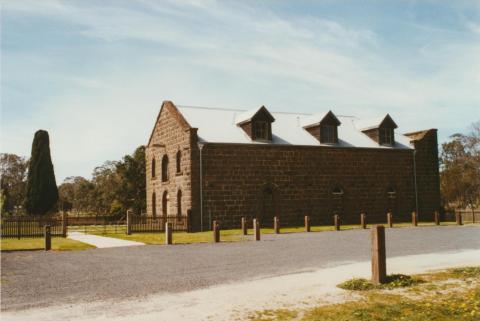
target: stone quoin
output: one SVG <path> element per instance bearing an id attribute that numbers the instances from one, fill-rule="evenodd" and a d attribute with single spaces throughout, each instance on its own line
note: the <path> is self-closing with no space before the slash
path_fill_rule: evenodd
<path id="1" fill-rule="evenodd" d="M 163 101 L 146 149 L 147 215 L 153 217 L 183 215 L 191 208 L 190 224 L 193 230 L 211 230 L 213 220 L 222 221 L 222 228 L 240 228 L 242 216 L 249 222 L 256 218 L 265 226 L 273 225 L 273 218 L 277 215 L 283 226 L 304 225 L 304 216 L 309 215 L 312 224 L 332 224 L 332 215 L 339 215 L 343 224 L 358 224 L 362 212 L 368 216 L 369 223 L 385 222 L 386 212 L 391 212 L 396 220 L 410 221 L 412 211 L 416 212 L 419 220 L 433 220 L 440 203 L 437 136 L 437 129 L 430 129 L 404 134 L 396 133 L 397 125 L 389 114 L 377 120 L 367 121 L 351 116 L 336 115 L 331 111 L 314 114 L 271 112 L 264 106 L 250 111 L 201 107 L 177 106 L 170 101 Z"/>

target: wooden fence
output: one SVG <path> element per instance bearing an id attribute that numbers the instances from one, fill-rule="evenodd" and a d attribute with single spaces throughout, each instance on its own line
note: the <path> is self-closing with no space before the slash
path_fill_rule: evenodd
<path id="1" fill-rule="evenodd" d="M 141 216 L 131 214 L 129 223 L 130 227 L 129 231 L 132 233 L 151 232 L 160 232 L 165 230 L 165 223 L 171 223 L 173 231 L 189 231 L 188 215 L 184 215 L 180 216 L 177 215 L 173 216 L 162 216 L 154 218 L 153 217 Z"/>
<path id="2" fill-rule="evenodd" d="M 1 238 L 9 238 L 42 237 L 44 236 L 44 227 L 49 224 L 51 228 L 51 236 L 66 237 L 66 228 L 64 220 L 60 218 L 43 218 L 18 216 L 18 217 L 1 218 Z"/>
<path id="3" fill-rule="evenodd" d="M 122 225 L 126 224 L 126 216 L 121 217 L 115 216 L 104 216 L 90 215 L 88 216 L 68 216 L 68 226 L 74 226 L 97 225 L 113 225 L 115 224 Z"/>

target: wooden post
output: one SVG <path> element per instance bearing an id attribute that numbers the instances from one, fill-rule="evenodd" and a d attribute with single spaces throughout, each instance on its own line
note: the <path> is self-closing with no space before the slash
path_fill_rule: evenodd
<path id="1" fill-rule="evenodd" d="M 256 241 L 260 241 L 260 224 L 258 220 L 259 219 L 253 219 L 254 232 L 255 238 Z"/>
<path id="2" fill-rule="evenodd" d="M 414 226 L 418 226 L 417 216 L 415 211 L 413 211 L 411 215 L 412 215 L 412 225 Z"/>
<path id="3" fill-rule="evenodd" d="M 440 225 L 440 219 L 438 211 L 435 211 L 434 214 L 435 225 Z"/>
<path id="4" fill-rule="evenodd" d="M 311 231 L 310 218 L 309 216 L 305 216 L 305 230 L 306 232 L 310 232 Z"/>
<path id="5" fill-rule="evenodd" d="M 220 242 L 220 231 L 219 222 L 215 220 L 213 222 L 213 239 L 214 243 L 216 243 Z"/>
<path id="6" fill-rule="evenodd" d="M 361 213 L 360 216 L 361 225 L 362 229 L 366 229 L 367 225 L 366 227 L 366 215 L 365 213 Z"/>
<path id="7" fill-rule="evenodd" d="M 241 227 L 243 235 L 248 235 L 248 229 L 246 219 L 247 218 L 243 217 L 241 219 Z"/>
<path id="8" fill-rule="evenodd" d="M 386 261 L 385 238 L 385 230 L 384 226 L 377 225 L 372 228 L 371 236 L 372 258 L 372 282 L 377 284 L 386 283 Z"/>
<path id="9" fill-rule="evenodd" d="M 392 228 L 393 226 L 393 218 L 392 213 L 388 212 L 387 215 L 387 223 L 389 228 Z"/>
<path id="10" fill-rule="evenodd" d="M 186 229 L 187 233 L 191 233 L 191 209 L 188 209 L 186 213 Z"/>
<path id="11" fill-rule="evenodd" d="M 461 212 L 457 211 L 456 214 L 456 221 L 457 225 L 463 225 L 462 221 L 462 217 Z"/>
<path id="12" fill-rule="evenodd" d="M 274 230 L 275 234 L 280 234 L 280 221 L 278 217 L 276 215 L 274 218 Z"/>
<path id="13" fill-rule="evenodd" d="M 65 238 L 67 236 L 68 218 L 67 214 L 64 210 L 62 213 L 62 236 Z"/>
<path id="14" fill-rule="evenodd" d="M 334 229 L 337 231 L 341 230 L 340 229 L 340 218 L 338 214 L 335 214 L 334 217 Z"/>
<path id="15" fill-rule="evenodd" d="M 131 235 L 131 225 L 132 223 L 131 210 L 127 210 L 126 221 L 126 233 L 127 235 Z"/>
<path id="16" fill-rule="evenodd" d="M 50 225 L 45 225 L 44 227 L 45 245 L 45 251 L 47 251 L 51 250 L 51 229 Z"/>
<path id="17" fill-rule="evenodd" d="M 16 227 L 17 225 L 17 236 L 19 240 L 21 237 L 21 221 L 20 217 L 17 216 L 17 220 L 16 223 L 17 221 Z"/>
<path id="18" fill-rule="evenodd" d="M 173 240 L 172 234 L 173 226 L 171 222 L 166 222 L 165 225 L 165 244 L 167 245 L 171 245 Z"/>

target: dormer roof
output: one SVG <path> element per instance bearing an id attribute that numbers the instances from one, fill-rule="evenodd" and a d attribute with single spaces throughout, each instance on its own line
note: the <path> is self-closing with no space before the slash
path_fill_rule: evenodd
<path id="1" fill-rule="evenodd" d="M 370 120 L 363 120 L 356 122 L 357 128 L 359 130 L 364 131 L 372 129 L 387 127 L 390 128 L 398 128 L 397 124 L 395 123 L 389 114 L 387 114 L 387 115 L 381 118 L 374 119 Z"/>
<path id="2" fill-rule="evenodd" d="M 302 120 L 302 124 L 301 124 L 303 128 L 307 128 L 320 125 L 322 123 L 327 122 L 335 124 L 338 127 L 341 123 L 331 110 L 327 112 L 319 113 L 306 117 Z"/>
<path id="3" fill-rule="evenodd" d="M 252 109 L 244 112 L 236 116 L 235 121 L 236 124 L 239 125 L 249 122 L 254 118 L 261 115 L 267 118 L 270 122 L 274 122 L 276 120 L 275 119 L 263 104 L 260 108 Z"/>

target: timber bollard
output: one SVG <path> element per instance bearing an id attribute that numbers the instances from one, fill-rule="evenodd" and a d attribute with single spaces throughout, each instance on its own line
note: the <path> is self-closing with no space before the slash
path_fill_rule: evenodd
<path id="1" fill-rule="evenodd" d="M 259 219 L 253 219 L 253 223 L 255 239 L 256 241 L 260 241 L 260 224 L 258 220 Z"/>
<path id="2" fill-rule="evenodd" d="M 460 212 L 456 212 L 456 221 L 457 225 L 463 225 L 462 218 L 462 216 Z"/>
<path id="3" fill-rule="evenodd" d="M 62 213 L 62 237 L 67 237 L 68 218 L 67 213 L 63 212 Z"/>
<path id="4" fill-rule="evenodd" d="M 384 226 L 377 225 L 372 228 L 371 236 L 372 256 L 372 282 L 377 284 L 386 283 L 386 261 L 385 238 L 385 230 Z"/>
<path id="5" fill-rule="evenodd" d="M 367 228 L 366 223 L 366 215 L 365 213 L 361 213 L 360 215 L 361 227 L 362 229 L 366 229 Z"/>
<path id="6" fill-rule="evenodd" d="M 415 211 L 413 211 L 411 215 L 412 215 L 412 225 L 414 226 L 418 226 L 418 221 L 417 216 Z"/>
<path id="7" fill-rule="evenodd" d="M 387 215 L 387 223 L 389 228 L 392 228 L 393 226 L 393 218 L 392 213 L 388 212 Z"/>
<path id="8" fill-rule="evenodd" d="M 220 242 L 220 229 L 219 222 L 215 220 L 213 222 L 213 239 L 214 243 L 216 243 Z"/>
<path id="9" fill-rule="evenodd" d="M 340 229 L 340 216 L 337 214 L 335 214 L 334 217 L 334 229 L 337 231 L 341 230 Z"/>
<path id="10" fill-rule="evenodd" d="M 280 220 L 276 215 L 274 218 L 274 230 L 275 234 L 280 234 Z"/>
<path id="11" fill-rule="evenodd" d="M 435 225 L 440 225 L 440 219 L 438 211 L 435 211 L 434 214 Z"/>
<path id="12" fill-rule="evenodd" d="M 131 230 L 132 218 L 132 214 L 131 210 L 127 210 L 126 219 L 126 233 L 127 235 L 131 235 Z"/>
<path id="13" fill-rule="evenodd" d="M 241 219 L 241 227 L 243 234 L 243 235 L 247 235 L 248 233 L 248 229 L 246 219 L 247 218 L 243 217 Z"/>
<path id="14" fill-rule="evenodd" d="M 45 251 L 47 251 L 51 250 L 51 226 L 49 225 L 45 225 L 44 227 L 45 245 Z"/>
<path id="15" fill-rule="evenodd" d="M 305 230 L 306 232 L 310 232 L 311 230 L 310 218 L 309 216 L 305 216 Z"/>
<path id="16" fill-rule="evenodd" d="M 173 227 L 172 223 L 168 222 L 166 222 L 165 225 L 165 244 L 167 245 L 171 245 L 173 240 L 172 233 Z"/>

